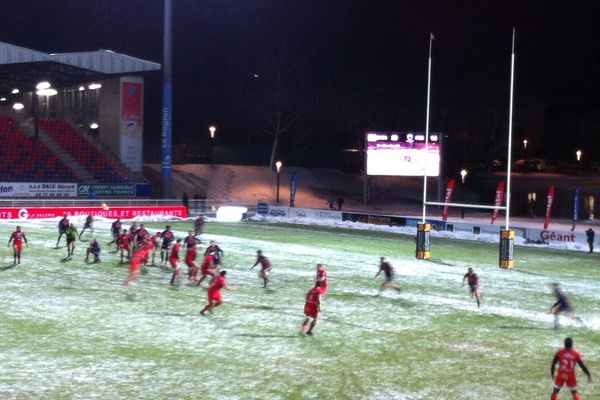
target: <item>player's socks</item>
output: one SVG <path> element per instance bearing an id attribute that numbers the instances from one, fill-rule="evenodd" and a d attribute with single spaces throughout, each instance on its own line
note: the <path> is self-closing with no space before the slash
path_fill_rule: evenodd
<path id="1" fill-rule="evenodd" d="M 578 393 L 572 393 L 572 396 L 573 400 L 581 400 L 581 398 Z"/>
<path id="2" fill-rule="evenodd" d="M 558 392 L 553 392 L 551 396 L 551 400 L 557 400 L 558 398 Z"/>

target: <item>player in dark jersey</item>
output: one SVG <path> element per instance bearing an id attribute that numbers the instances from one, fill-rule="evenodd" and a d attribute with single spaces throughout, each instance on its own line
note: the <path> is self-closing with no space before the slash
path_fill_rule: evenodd
<path id="1" fill-rule="evenodd" d="M 66 258 L 66 259 L 70 259 L 73 255 L 75 247 L 76 240 L 78 236 L 78 232 L 76 228 L 73 223 L 70 223 L 69 226 L 66 231 L 66 237 L 68 254 Z"/>
<path id="2" fill-rule="evenodd" d="M 143 242 L 147 241 L 148 236 L 149 238 L 149 233 L 145 228 L 144 224 L 141 224 L 137 230 L 134 235 L 133 247 L 136 248 L 140 246 Z"/>
<path id="3" fill-rule="evenodd" d="M 591 382 L 591 375 L 587 367 L 583 362 L 583 358 L 579 352 L 573 348 L 573 338 L 567 337 L 564 342 L 564 349 L 558 351 L 553 358 L 551 365 L 551 377 L 554 382 L 554 389 L 551 395 L 551 400 L 557 400 L 561 387 L 566 384 L 571 392 L 573 400 L 580 400 L 581 398 L 577 392 L 577 384 L 575 370 L 575 366 L 579 365 L 582 370 L 587 376 L 589 382 Z M 554 377 L 555 367 L 558 362 L 559 366 L 558 374 Z"/>
<path id="4" fill-rule="evenodd" d="M 93 224 L 94 220 L 92 215 L 88 215 L 84 224 L 84 226 L 80 234 L 79 233 L 79 238 L 81 241 L 81 237 L 86 230 L 88 229 L 92 231 L 93 234 Z"/>
<path id="5" fill-rule="evenodd" d="M 7 244 L 9 247 L 12 241 L 13 247 L 13 265 L 20 264 L 21 260 L 21 254 L 23 241 L 28 245 L 27 239 L 25 234 L 26 233 L 22 231 L 20 226 L 17 226 L 15 231 L 11 235 Z"/>
<path id="6" fill-rule="evenodd" d="M 186 249 L 190 247 L 194 247 L 199 244 L 200 244 L 200 239 L 197 238 L 192 231 L 188 231 L 188 236 L 186 236 L 184 240 L 184 244 Z"/>
<path id="7" fill-rule="evenodd" d="M 463 277 L 462 285 L 464 286 L 465 280 L 468 285 L 470 290 L 471 296 L 475 298 L 477 303 L 477 307 L 480 308 L 481 303 L 480 280 L 478 276 L 474 272 L 473 268 L 469 266 L 467 273 Z"/>
<path id="8" fill-rule="evenodd" d="M 166 225 L 164 230 L 161 234 L 162 243 L 161 248 L 161 265 L 165 265 L 169 256 L 169 249 L 175 237 L 173 233 L 170 229 L 170 226 Z"/>
<path id="9" fill-rule="evenodd" d="M 379 288 L 379 293 L 388 288 L 393 288 L 399 292 L 401 291 L 400 287 L 393 281 L 396 279 L 396 275 L 394 267 L 384 257 L 380 257 L 380 262 L 379 269 L 375 276 L 376 277 L 382 272 L 384 272 L 385 277 L 384 281 Z"/>
<path id="10" fill-rule="evenodd" d="M 233 290 L 237 290 L 237 288 L 233 286 L 229 286 L 227 282 L 226 277 L 227 271 L 221 271 L 218 276 L 212 281 L 208 289 L 207 295 L 208 297 L 208 303 L 200 312 L 201 315 L 204 315 L 209 310 L 212 314 L 212 309 L 222 304 L 224 300 L 221 291 L 222 289 Z"/>
<path id="11" fill-rule="evenodd" d="M 211 253 L 214 253 L 214 263 L 217 265 L 221 265 L 224 253 L 223 251 L 214 240 L 211 240 L 209 245 L 206 249 L 204 254 L 205 256 Z"/>
<path id="12" fill-rule="evenodd" d="M 59 221 L 58 226 L 59 235 L 56 244 L 56 248 L 59 248 L 59 244 L 60 240 L 65 233 L 66 235 L 67 230 L 69 226 L 70 225 L 69 220 L 66 215 Z"/>
<path id="13" fill-rule="evenodd" d="M 119 248 L 119 243 L 118 245 L 117 241 L 118 238 L 121 233 L 122 224 L 120 219 L 115 220 L 111 225 L 111 232 L 113 239 L 112 241 L 107 244 L 110 245 L 114 243 L 115 243 L 117 247 L 117 252 Z"/>
<path id="14" fill-rule="evenodd" d="M 261 270 L 259 275 L 263 280 L 264 283 L 262 288 L 266 288 L 269 281 L 269 274 L 272 269 L 272 265 L 269 259 L 265 256 L 261 250 L 257 250 L 257 258 L 255 264 L 250 268 L 252 269 L 259 264 L 261 265 Z"/>
<path id="15" fill-rule="evenodd" d="M 85 262 L 89 262 L 89 258 L 90 254 L 93 255 L 94 259 L 93 262 L 95 263 L 99 263 L 100 261 L 100 254 L 101 250 L 100 243 L 94 237 L 90 243 L 86 251 L 86 255 Z"/>
<path id="16" fill-rule="evenodd" d="M 567 297 L 560 287 L 559 283 L 555 283 L 552 285 L 553 289 L 553 293 L 556 299 L 556 301 L 551 308 L 551 312 L 554 316 L 554 329 L 559 329 L 559 317 L 560 313 L 565 313 L 569 317 L 575 320 L 581 324 L 585 326 L 581 318 L 575 315 L 571 302 Z"/>
<path id="17" fill-rule="evenodd" d="M 201 215 L 197 217 L 194 222 L 194 236 L 198 236 L 198 235 L 202 234 L 204 225 L 205 223 L 205 217 L 202 215 Z"/>
<path id="18" fill-rule="evenodd" d="M 306 298 L 304 309 L 305 318 L 301 326 L 301 332 L 306 332 L 307 335 L 312 336 L 312 332 L 317 322 L 319 313 L 321 311 L 320 307 L 322 298 L 322 288 L 317 286 L 316 286 L 307 293 Z M 308 330 L 306 331 L 307 326 Z"/>

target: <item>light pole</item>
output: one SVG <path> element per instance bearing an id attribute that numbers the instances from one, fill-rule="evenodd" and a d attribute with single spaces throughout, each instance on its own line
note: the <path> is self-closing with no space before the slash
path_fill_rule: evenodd
<path id="1" fill-rule="evenodd" d="M 522 144 L 523 142 L 523 155 L 524 161 L 527 161 L 527 146 L 528 142 L 527 138 L 524 138 Z"/>
<path id="2" fill-rule="evenodd" d="M 277 161 L 276 164 L 277 173 L 276 178 L 276 202 L 279 203 L 280 179 L 280 171 L 282 164 L 282 162 L 281 161 Z"/>
<path id="3" fill-rule="evenodd" d="M 210 162 L 211 166 L 213 164 L 214 152 L 214 143 L 213 143 L 215 136 L 216 132 L 216 128 L 214 125 L 210 125 L 212 126 L 209 126 L 210 140 L 209 145 L 210 149 L 209 154 Z"/>
<path id="4" fill-rule="evenodd" d="M 468 172 L 466 169 L 462 169 L 460 172 L 462 185 L 462 201 L 464 205 L 465 199 L 465 179 Z M 464 207 L 461 207 L 461 219 L 464 219 Z"/>
<path id="5" fill-rule="evenodd" d="M 577 167 L 577 174 L 579 177 L 580 173 L 580 164 L 582 152 L 581 150 L 577 150 L 576 153 Z"/>

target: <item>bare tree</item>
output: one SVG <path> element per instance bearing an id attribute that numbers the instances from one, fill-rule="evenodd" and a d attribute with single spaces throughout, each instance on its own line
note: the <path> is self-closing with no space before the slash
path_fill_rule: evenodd
<path id="1" fill-rule="evenodd" d="M 289 132 L 290 128 L 294 125 L 303 113 L 303 110 L 299 104 L 300 94 L 304 89 L 299 83 L 299 75 L 292 73 L 284 74 L 283 65 L 292 65 L 292 63 L 284 63 L 283 59 L 280 54 L 276 63 L 271 69 L 271 74 L 263 78 L 267 81 L 264 90 L 264 100 L 260 106 L 261 129 L 266 133 L 272 137 L 272 143 L 269 164 L 269 169 L 274 169 L 276 160 L 278 154 L 282 136 Z M 270 76 L 274 78 L 274 81 L 269 80 Z"/>

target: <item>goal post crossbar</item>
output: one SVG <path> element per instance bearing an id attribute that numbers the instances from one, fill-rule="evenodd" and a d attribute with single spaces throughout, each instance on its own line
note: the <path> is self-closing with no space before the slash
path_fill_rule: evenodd
<path id="1" fill-rule="evenodd" d="M 438 206 L 459 207 L 466 208 L 483 209 L 496 210 L 494 209 L 501 210 L 505 210 L 508 208 L 504 206 L 497 206 L 481 205 L 475 204 L 455 203 L 433 202 L 426 202 L 423 204 L 428 205 Z"/>

